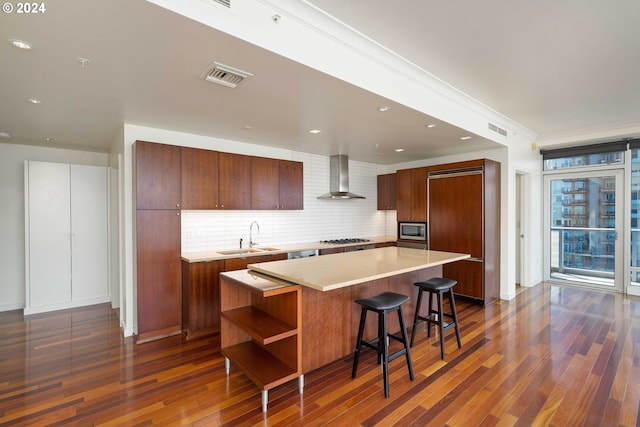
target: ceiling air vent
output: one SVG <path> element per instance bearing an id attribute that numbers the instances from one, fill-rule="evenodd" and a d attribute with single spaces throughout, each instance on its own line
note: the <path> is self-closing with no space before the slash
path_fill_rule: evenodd
<path id="1" fill-rule="evenodd" d="M 234 88 L 239 84 L 247 77 L 253 76 L 253 74 L 222 64 L 215 62 L 213 62 L 200 77 L 207 81 L 229 87 Z"/>
<path id="2" fill-rule="evenodd" d="M 507 131 L 504 129 L 500 128 L 495 125 L 491 123 L 488 123 L 488 128 L 493 131 L 498 133 L 506 137 L 507 135 Z"/>

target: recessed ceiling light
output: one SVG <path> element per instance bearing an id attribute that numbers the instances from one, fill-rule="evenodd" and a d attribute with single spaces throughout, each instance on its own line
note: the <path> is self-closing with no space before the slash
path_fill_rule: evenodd
<path id="1" fill-rule="evenodd" d="M 377 109 L 381 112 L 386 112 L 390 110 L 390 107 L 388 106 L 382 106 Z"/>
<path id="2" fill-rule="evenodd" d="M 429 124 L 425 127 L 432 128 L 433 128 L 437 126 L 436 124 Z"/>
<path id="3" fill-rule="evenodd" d="M 248 125 L 244 125 L 243 128 L 243 129 L 248 130 L 252 129 L 252 127 Z"/>
<path id="4" fill-rule="evenodd" d="M 53 138 L 49 137 L 44 137 L 46 138 L 42 138 L 47 142 L 52 142 L 53 140 Z"/>
<path id="5" fill-rule="evenodd" d="M 11 137 L 11 136 L 8 132 L 0 131 L 0 138 L 2 138 L 7 139 Z"/>
<path id="6" fill-rule="evenodd" d="M 462 140 L 468 140 L 472 138 L 471 136 L 464 136 L 459 138 Z"/>
<path id="7" fill-rule="evenodd" d="M 29 43 L 25 41 L 17 39 L 8 39 L 11 44 L 11 45 L 17 48 L 24 50 L 33 50 L 33 46 Z"/>
<path id="8" fill-rule="evenodd" d="M 43 102 L 39 99 L 33 98 L 30 98 L 28 101 L 33 104 L 40 104 Z"/>
<path id="9" fill-rule="evenodd" d="M 317 129 L 312 129 L 308 131 L 309 133 L 316 134 L 321 133 L 321 130 Z"/>
<path id="10" fill-rule="evenodd" d="M 402 148 L 398 148 L 393 151 L 397 152 L 401 152 L 406 151 Z"/>

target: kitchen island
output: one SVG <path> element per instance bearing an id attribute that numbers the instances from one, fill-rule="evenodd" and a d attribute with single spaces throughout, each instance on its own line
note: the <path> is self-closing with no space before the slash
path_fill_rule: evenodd
<path id="1" fill-rule="evenodd" d="M 249 269 L 221 274 L 221 340 L 222 354 L 240 367 L 263 389 L 263 408 L 266 408 L 266 390 L 346 356 L 354 352 L 360 311 L 354 299 L 369 297 L 385 291 L 397 292 L 409 296 L 409 301 L 403 306 L 406 324 L 412 324 L 417 294 L 412 283 L 442 275 L 442 265 L 468 258 L 467 254 L 393 247 L 255 264 L 249 264 Z M 269 365 L 264 363 L 265 357 L 273 361 L 274 370 L 282 370 L 281 379 L 277 374 L 267 380 L 256 377 L 270 372 Z M 373 315 L 367 321 L 366 336 L 375 336 L 378 329 Z M 389 331 L 399 331 L 398 320 L 391 317 Z M 256 371 L 252 366 L 260 366 Z"/>

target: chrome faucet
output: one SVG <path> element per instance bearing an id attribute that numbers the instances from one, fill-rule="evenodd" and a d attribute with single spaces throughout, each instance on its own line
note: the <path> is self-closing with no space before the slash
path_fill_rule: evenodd
<path id="1" fill-rule="evenodd" d="M 252 237 L 253 227 L 254 223 L 256 225 L 258 234 L 260 233 L 260 229 L 259 224 L 255 221 L 253 221 L 250 226 L 250 238 L 249 247 L 251 248 L 257 244 L 257 242 L 254 242 Z"/>

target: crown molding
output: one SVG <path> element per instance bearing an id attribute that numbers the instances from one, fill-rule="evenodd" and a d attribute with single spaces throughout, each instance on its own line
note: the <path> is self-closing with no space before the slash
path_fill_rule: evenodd
<path id="1" fill-rule="evenodd" d="M 633 138 L 640 137 L 640 121 L 632 120 L 606 124 L 596 126 L 541 135 L 536 142 L 537 147 L 540 148 L 569 144 L 578 142 L 587 143 L 605 142 L 625 138 Z"/>
<path id="2" fill-rule="evenodd" d="M 481 117 L 486 121 L 508 130 L 510 135 L 519 135 L 530 141 L 535 141 L 538 135 L 534 132 L 456 88 L 414 63 L 314 5 L 310 0 L 254 0 L 308 29 L 366 59 L 389 71 L 425 88 L 429 91 L 448 100 L 463 109 Z M 424 112 L 439 119 L 437 112 Z M 495 135 L 483 135 L 500 142 L 504 141 L 495 139 Z"/>

